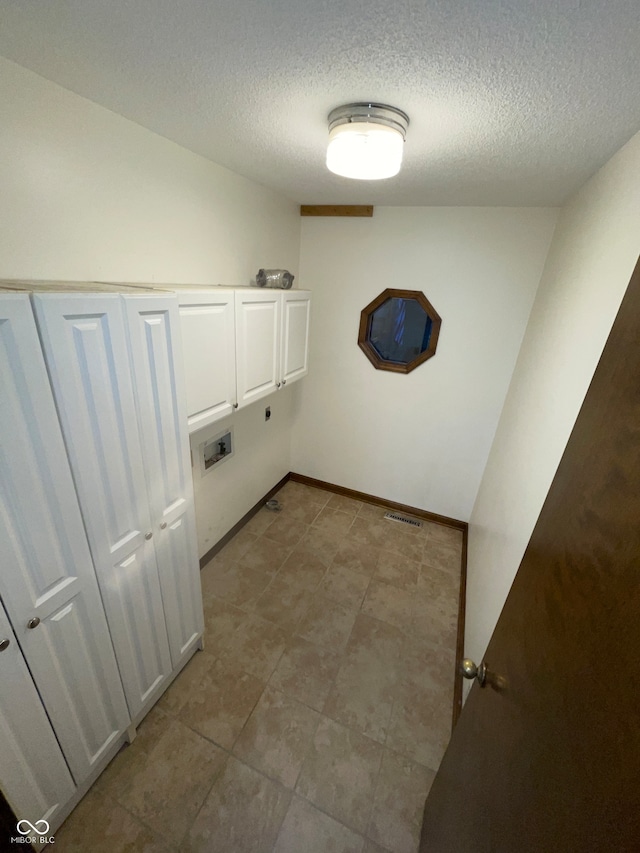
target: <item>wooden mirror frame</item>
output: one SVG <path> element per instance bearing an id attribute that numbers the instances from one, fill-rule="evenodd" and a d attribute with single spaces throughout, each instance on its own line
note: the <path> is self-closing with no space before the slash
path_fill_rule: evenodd
<path id="1" fill-rule="evenodd" d="M 389 289 L 385 290 L 362 310 L 361 314 L 358 338 L 358 345 L 376 369 L 384 370 L 407 374 L 430 358 L 435 354 L 442 320 L 431 304 L 421 291 Z M 428 349 L 416 356 L 412 361 L 405 363 L 393 362 L 383 359 L 369 340 L 373 315 L 376 309 L 391 298 L 399 298 L 417 301 L 431 320 L 432 326 Z"/>

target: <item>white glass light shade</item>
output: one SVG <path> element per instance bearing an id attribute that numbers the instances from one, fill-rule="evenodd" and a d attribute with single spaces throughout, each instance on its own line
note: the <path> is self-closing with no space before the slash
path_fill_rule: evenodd
<path id="1" fill-rule="evenodd" d="M 329 170 L 343 177 L 364 180 L 374 180 L 392 177 L 398 173 L 401 167 L 404 141 L 402 133 L 382 124 L 364 121 L 337 125 L 330 131 L 326 163 Z"/>

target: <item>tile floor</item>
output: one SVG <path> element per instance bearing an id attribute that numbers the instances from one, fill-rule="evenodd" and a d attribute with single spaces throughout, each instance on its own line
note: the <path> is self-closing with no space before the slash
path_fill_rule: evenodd
<path id="1" fill-rule="evenodd" d="M 416 853 L 423 805 L 450 735 L 457 612 L 462 536 L 455 530 L 429 523 L 419 530 L 383 519 L 383 509 L 289 481 L 278 495 L 283 508 L 279 514 L 262 509 L 202 571 L 206 626 L 204 652 L 198 652 L 141 725 L 134 744 L 122 750 L 56 835 L 56 851 L 171 853 Z"/>

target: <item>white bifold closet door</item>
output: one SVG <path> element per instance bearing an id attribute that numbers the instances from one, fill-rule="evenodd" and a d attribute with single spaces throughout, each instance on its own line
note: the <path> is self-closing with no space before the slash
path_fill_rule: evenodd
<path id="1" fill-rule="evenodd" d="M 130 722 L 65 448 L 28 295 L 8 294 L 0 296 L 0 594 L 14 631 L 76 783 L 80 784 Z M 1 704 L 12 700 L 13 682 L 2 679 Z M 67 799 L 63 782 L 57 796 Z M 31 765 L 39 772 L 42 762 Z"/>
<path id="2" fill-rule="evenodd" d="M 74 794 L 75 786 L 4 609 L 0 603 L 0 681 L 4 687 L 0 701 L 0 785 L 18 820 L 25 819 L 35 826 L 42 819 L 52 823 L 60 809 Z"/>
<path id="3" fill-rule="evenodd" d="M 129 707 L 132 718 L 149 702 L 172 669 L 148 500 L 122 299 L 119 294 L 56 293 L 44 292 L 33 296 L 49 371 L 107 616 Z"/>
<path id="4" fill-rule="evenodd" d="M 198 641 L 203 631 L 203 611 L 200 581 L 185 394 L 180 341 L 180 317 L 176 295 L 159 296 L 123 296 L 128 323 L 131 357 L 152 525 L 172 662 L 174 669 Z"/>

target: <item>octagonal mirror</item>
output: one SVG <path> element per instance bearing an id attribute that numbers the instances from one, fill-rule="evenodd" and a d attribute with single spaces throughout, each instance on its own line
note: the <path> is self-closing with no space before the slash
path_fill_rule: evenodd
<path id="1" fill-rule="evenodd" d="M 377 369 L 408 373 L 435 354 L 441 322 L 441 318 L 421 291 L 387 289 L 361 311 L 358 345 Z"/>

